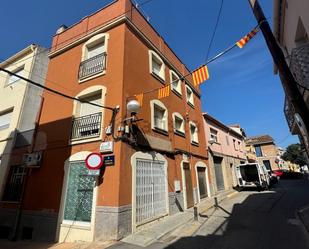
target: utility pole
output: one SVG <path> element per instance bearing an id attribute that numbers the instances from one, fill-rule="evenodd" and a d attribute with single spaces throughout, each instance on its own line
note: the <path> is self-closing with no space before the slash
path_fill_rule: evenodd
<path id="1" fill-rule="evenodd" d="M 281 80 L 286 96 L 295 109 L 295 113 L 299 114 L 303 120 L 307 132 L 309 132 L 309 110 L 298 88 L 297 83 L 285 59 L 284 55 L 273 34 L 268 22 L 265 17 L 258 0 L 248 0 L 251 7 L 254 15 L 260 27 L 269 50 L 276 65 L 278 69 Z"/>

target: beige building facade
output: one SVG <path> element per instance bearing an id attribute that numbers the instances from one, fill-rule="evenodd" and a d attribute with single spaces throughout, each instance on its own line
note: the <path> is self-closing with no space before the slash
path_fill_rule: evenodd
<path id="1" fill-rule="evenodd" d="M 250 162 L 257 162 L 260 164 L 264 164 L 268 171 L 269 170 L 275 170 L 279 169 L 278 160 L 279 153 L 277 148 L 272 137 L 268 135 L 262 135 L 260 136 L 248 137 L 245 142 L 246 142 L 246 148 L 248 160 Z"/>
<path id="2" fill-rule="evenodd" d="M 0 160 L 0 194 L 1 204 L 7 201 L 14 201 L 10 199 L 14 194 L 14 189 L 22 186 L 22 182 L 18 180 L 24 173 L 24 169 L 19 165 L 15 165 L 13 161 L 16 154 L 11 151 L 15 148 L 21 148 L 30 145 L 34 134 L 36 120 L 42 101 L 41 97 L 42 89 L 29 84 L 16 76 L 5 73 L 1 71 L 0 74 Z M 32 44 L 16 54 L 1 63 L 0 67 L 31 80 L 44 84 L 48 63 L 47 50 L 37 45 Z M 11 177 L 14 181 L 13 185 L 8 186 L 5 192 L 6 179 Z"/>

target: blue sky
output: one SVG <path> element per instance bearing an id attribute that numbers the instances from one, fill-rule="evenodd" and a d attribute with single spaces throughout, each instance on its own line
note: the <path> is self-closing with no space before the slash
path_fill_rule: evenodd
<path id="1" fill-rule="evenodd" d="M 283 147 L 298 141 L 297 136 L 291 136 L 283 112 L 284 93 L 278 76 L 273 74 L 273 68 L 272 59 L 260 32 L 247 46 L 242 49 L 235 48 L 233 51 L 208 66 L 211 79 L 201 86 L 203 111 L 207 112 L 226 124 L 233 124 L 238 123 L 245 129 L 248 136 L 266 134 L 273 136 L 278 144 Z M 110 0 L 61 0 L 46 1 L 36 0 L 19 1 L 18 5 L 13 1 L 3 1 L 0 11 L 1 29 L 1 41 L 0 62 L 33 42 L 46 47 L 51 47 L 51 39 L 57 28 L 62 24 L 71 25 L 110 2 Z M 221 0 L 152 0 L 141 7 L 150 18 L 150 22 L 164 38 L 170 46 L 189 68 L 193 69 L 204 63 L 207 51 Z M 225 0 L 220 21 L 211 51 L 210 57 L 214 56 L 239 39 L 252 29 L 256 24 L 247 0 Z M 271 22 L 272 14 L 272 0 L 260 0 L 266 16 Z M 141 4 L 144 0 L 138 0 Z"/>

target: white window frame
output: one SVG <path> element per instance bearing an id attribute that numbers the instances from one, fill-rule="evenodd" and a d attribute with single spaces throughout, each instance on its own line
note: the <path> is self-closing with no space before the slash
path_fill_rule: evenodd
<path id="1" fill-rule="evenodd" d="M 104 41 L 103 48 L 103 53 L 105 53 L 106 54 L 105 59 L 105 69 L 102 71 L 95 74 L 90 75 L 84 78 L 78 80 L 79 83 L 81 83 L 100 76 L 105 74 L 106 73 L 107 63 L 107 54 L 108 46 L 109 34 L 107 33 L 100 33 L 90 38 L 82 47 L 82 51 L 81 62 L 82 62 L 88 59 L 88 49 L 90 48 L 98 45 Z"/>
<path id="2" fill-rule="evenodd" d="M 88 53 L 88 49 L 96 46 L 103 42 L 105 43 L 102 45 L 104 53 L 107 53 L 107 49 L 108 45 L 109 34 L 105 33 L 100 33 L 102 34 L 98 34 L 92 37 L 83 45 L 82 50 L 82 61 L 89 59 L 88 56 L 87 51 Z"/>
<path id="3" fill-rule="evenodd" d="M 14 108 L 10 108 L 10 109 L 5 110 L 1 112 L 0 111 L 0 116 L 1 116 L 9 114 L 11 115 L 9 118 L 9 123 L 4 125 L 0 125 L 0 131 L 3 130 L 4 130 L 10 127 L 11 122 L 13 114 L 13 112 Z"/>
<path id="4" fill-rule="evenodd" d="M 190 136 L 191 144 L 198 145 L 199 143 L 198 133 L 198 129 L 196 124 L 194 122 L 190 121 L 189 124 L 189 128 Z M 194 139 L 194 134 L 192 134 L 191 130 L 191 126 L 194 126 L 195 127 L 196 139 L 195 141 Z"/>
<path id="5" fill-rule="evenodd" d="M 160 101 L 155 99 L 150 101 L 151 115 L 151 127 L 153 130 L 162 131 L 168 132 L 168 111 L 165 105 Z M 165 129 L 162 129 L 158 127 L 155 127 L 154 113 L 155 111 L 155 105 L 156 105 L 160 108 L 164 109 L 165 113 L 164 114 Z"/>
<path id="6" fill-rule="evenodd" d="M 176 112 L 172 115 L 173 117 L 173 119 L 174 131 L 177 135 L 178 134 L 180 133 L 181 135 L 185 135 L 185 120 L 182 115 Z M 178 118 L 182 120 L 182 125 L 181 129 L 176 129 L 176 118 Z"/>
<path id="7" fill-rule="evenodd" d="M 165 82 L 165 65 L 163 61 L 158 54 L 151 50 L 149 50 L 149 66 L 150 74 L 151 74 L 163 83 Z M 153 59 L 157 60 L 160 64 L 161 62 L 161 66 L 159 74 L 155 73 L 152 68 L 153 64 Z"/>
<path id="8" fill-rule="evenodd" d="M 8 74 L 8 77 L 5 85 L 8 86 L 12 85 L 16 83 L 21 80 L 23 80 L 19 78 L 14 75 L 12 75 Z M 24 69 L 25 65 L 23 65 L 13 70 L 12 73 L 14 73 L 21 76 L 25 76 L 23 75 L 24 73 Z M 14 78 L 14 79 L 11 83 L 10 80 L 11 79 Z"/>
<path id="9" fill-rule="evenodd" d="M 170 81 L 172 92 L 173 90 L 176 94 L 177 95 L 182 96 L 182 92 L 181 83 L 180 77 L 172 70 L 170 70 Z M 177 84 L 177 85 L 175 88 L 174 86 L 172 82 L 173 82 L 173 77 L 176 77 L 178 79 Z"/>
<path id="10" fill-rule="evenodd" d="M 210 131 L 209 129 L 210 133 L 210 138 L 213 139 L 214 139 L 215 143 L 219 143 L 218 138 L 218 130 L 215 129 L 210 127 Z"/>
<path id="11" fill-rule="evenodd" d="M 97 85 L 93 86 L 92 86 L 85 89 L 77 95 L 74 97 L 78 99 L 82 99 L 87 96 L 91 96 L 97 94 L 95 93 L 101 92 L 101 103 L 99 103 L 103 106 L 105 105 L 106 87 Z M 103 130 L 101 130 L 100 135 L 92 137 L 87 137 L 80 139 L 71 139 L 70 144 L 76 144 L 90 142 L 101 140 L 103 136 Z M 75 117 L 79 117 L 80 109 L 80 102 L 74 100 L 74 104 L 72 116 Z M 102 108 L 101 110 L 102 114 L 101 119 L 101 129 L 103 129 L 104 119 L 105 110 Z"/>
<path id="12" fill-rule="evenodd" d="M 187 102 L 190 106 L 194 107 L 194 93 L 190 86 L 189 87 L 186 83 L 186 96 Z M 191 96 L 188 96 L 188 89 L 190 93 L 191 91 Z"/>

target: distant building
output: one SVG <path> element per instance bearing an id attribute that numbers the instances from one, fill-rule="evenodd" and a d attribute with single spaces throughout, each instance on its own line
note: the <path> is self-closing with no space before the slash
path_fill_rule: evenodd
<path id="1" fill-rule="evenodd" d="M 21 200 L 26 172 L 23 161 L 23 155 L 33 151 L 33 142 L 37 126 L 38 118 L 43 103 L 42 94 L 42 89 L 32 85 L 17 77 L 0 71 L 0 156 L 0 220 L 1 236 L 4 237 L 13 231 L 18 214 L 18 208 Z M 31 80 L 38 82 L 44 85 L 49 60 L 47 55 L 48 50 L 37 45 L 30 45 L 4 61 L 0 63 L 0 67 Z"/>
<path id="2" fill-rule="evenodd" d="M 268 135 L 261 135 L 259 136 L 249 137 L 245 140 L 248 159 L 249 162 L 253 162 L 255 161 L 259 163 L 260 164 L 264 164 L 268 171 L 269 170 L 274 170 L 279 169 L 278 162 L 278 151 L 276 146 L 272 137 Z"/>
<path id="3" fill-rule="evenodd" d="M 281 0 L 274 0 L 274 34 L 284 53 L 288 64 L 298 84 L 298 88 L 307 106 L 309 107 L 309 35 L 309 0 L 295 0 L 291 1 Z M 300 128 L 301 125 L 295 116 L 295 111 L 293 106 L 289 100 L 289 96 L 286 96 L 284 106 L 284 111 L 291 133 L 299 136 L 302 146 L 309 156 L 309 142 L 308 131 L 304 131 L 304 129 Z M 307 117 L 301 117 L 304 120 L 309 118 Z"/>
<path id="4" fill-rule="evenodd" d="M 221 191 L 229 190 L 236 186 L 237 184 L 235 173 L 235 166 L 246 162 L 245 148 L 244 139 L 244 134 L 241 128 L 237 125 L 230 127 L 227 126 L 213 117 L 206 113 L 203 114 L 204 119 L 204 123 L 205 137 L 208 149 L 209 161 L 209 167 L 211 172 L 211 176 L 212 184 L 211 183 L 212 192 L 215 194 Z"/>

